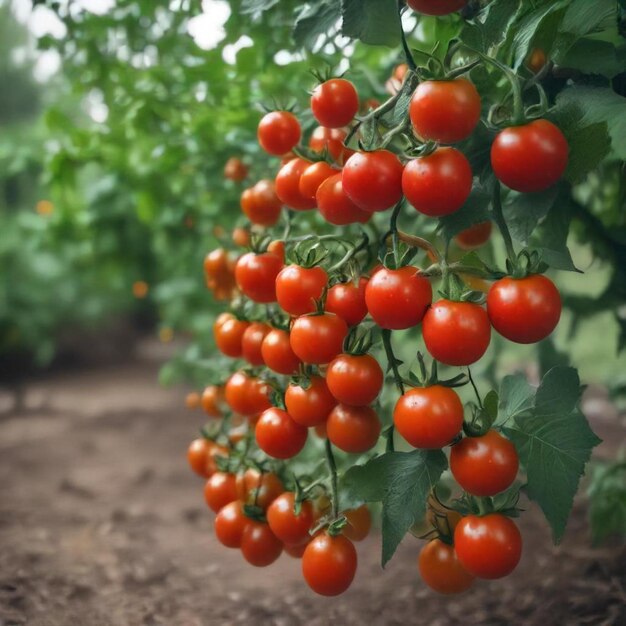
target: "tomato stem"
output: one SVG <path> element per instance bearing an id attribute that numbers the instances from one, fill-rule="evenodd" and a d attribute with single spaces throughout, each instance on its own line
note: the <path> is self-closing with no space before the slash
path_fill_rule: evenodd
<path id="1" fill-rule="evenodd" d="M 472 376 L 470 368 L 468 366 L 467 371 L 469 380 L 476 396 L 480 409 L 483 409 L 483 406 L 481 398 L 479 392 Z"/>
<path id="2" fill-rule="evenodd" d="M 338 493 L 338 481 L 336 464 L 330 440 L 326 437 L 325 444 L 325 451 L 327 463 L 331 478 L 331 488 L 332 504 L 333 518 L 337 519 L 339 510 Z"/>
<path id="3" fill-rule="evenodd" d="M 387 358 L 388 366 L 392 370 L 396 386 L 401 394 L 402 395 L 405 393 L 404 384 L 398 368 L 399 362 L 394 353 L 392 342 L 392 331 L 388 329 L 382 329 L 381 335 L 385 352 Z M 392 423 L 387 433 L 387 451 L 394 451 L 394 427 Z"/>
<path id="4" fill-rule="evenodd" d="M 502 207 L 500 184 L 497 178 L 494 183 L 492 201 L 494 219 L 500 231 L 504 241 L 508 258 L 514 265 L 516 256 L 511 236 L 504 218 Z"/>
<path id="5" fill-rule="evenodd" d="M 402 45 L 408 67 L 413 71 L 417 70 L 417 66 L 409 47 L 406 38 L 402 24 L 402 13 L 406 5 L 405 4 L 404 0 L 398 0 L 398 13 L 400 24 L 400 28 Z"/>
<path id="6" fill-rule="evenodd" d="M 441 255 L 432 243 L 421 237 L 415 236 L 396 229 L 397 238 L 401 241 L 412 247 L 416 247 L 426 251 L 433 262 L 439 263 L 441 259 Z M 393 236 L 393 230 L 391 234 Z"/>

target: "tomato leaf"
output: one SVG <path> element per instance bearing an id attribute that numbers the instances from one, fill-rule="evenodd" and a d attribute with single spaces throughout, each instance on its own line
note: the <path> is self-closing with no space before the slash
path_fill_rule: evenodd
<path id="1" fill-rule="evenodd" d="M 488 210 L 490 199 L 489 195 L 479 187 L 474 187 L 469 197 L 463 206 L 457 211 L 439 220 L 438 229 L 441 235 L 445 240 L 449 241 L 457 234 L 473 225 L 490 220 L 490 214 Z"/>
<path id="2" fill-rule="evenodd" d="M 335 2 L 322 1 L 314 4 L 306 4 L 299 13 L 296 19 L 293 32 L 293 36 L 295 43 L 299 46 L 312 48 L 316 42 L 317 38 L 322 34 L 329 33 L 338 22 L 340 18 L 340 6 Z"/>
<path id="3" fill-rule="evenodd" d="M 360 498 L 366 502 L 381 501 L 383 506 L 382 513 L 382 567 L 390 560 L 402 539 L 411 526 L 425 514 L 427 499 L 430 492 L 447 466 L 446 455 L 440 450 L 415 450 L 411 452 L 388 452 L 373 459 L 364 465 L 351 467 L 343 477 L 342 488 L 348 492 L 348 497 Z"/>
<path id="4" fill-rule="evenodd" d="M 512 419 L 522 414 L 531 408 L 534 401 L 535 391 L 529 384 L 524 376 L 520 374 L 505 376 L 501 382 L 499 392 L 498 415 L 495 425 L 503 426 Z"/>
<path id="5" fill-rule="evenodd" d="M 494 0 L 471 21 L 467 23 L 461 33 L 460 38 L 466 45 L 480 52 L 488 53 L 492 47 L 504 41 L 511 27 L 515 21 L 521 8 L 520 0 Z"/>
<path id="6" fill-rule="evenodd" d="M 511 194 L 503 209 L 506 222 L 512 237 L 517 241 L 527 244 L 530 236 L 540 221 L 547 215 L 554 204 L 560 188 L 555 186 L 545 191 L 537 193 Z"/>
<path id="7" fill-rule="evenodd" d="M 341 12 L 343 20 L 342 27 L 342 34 L 348 37 L 358 39 L 367 44 L 393 47 L 399 45 L 401 41 L 401 23 L 396 0 L 341 0 Z"/>
<path id="8" fill-rule="evenodd" d="M 279 0 L 242 0 L 241 7 L 241 12 L 245 14 L 248 13 L 253 13 L 257 14 L 270 9 L 279 3 Z"/>

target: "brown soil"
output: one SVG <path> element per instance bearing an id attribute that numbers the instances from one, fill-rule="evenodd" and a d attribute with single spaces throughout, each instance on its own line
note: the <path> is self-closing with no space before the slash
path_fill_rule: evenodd
<path id="1" fill-rule="evenodd" d="M 183 409 L 183 390 L 162 390 L 156 384 L 159 354 L 146 354 L 129 364 L 79 372 L 55 374 L 26 386 L 26 411 L 20 414 L 5 413 L 0 419 L 0 626 L 124 626 L 165 624 L 169 626 L 238 625 L 406 624 L 451 625 L 570 624 L 626 625 L 626 551 L 613 545 L 591 550 L 583 502 L 578 502 L 562 546 L 552 548 L 548 528 L 534 507 L 520 520 L 526 548 L 519 570 L 505 580 L 481 583 L 461 597 L 447 598 L 428 592 L 416 574 L 417 543 L 409 537 L 383 573 L 379 566 L 379 536 L 373 536 L 359 546 L 360 568 L 352 590 L 335 600 L 312 596 L 301 580 L 298 562 L 285 555 L 267 570 L 257 570 L 245 564 L 241 556 L 218 545 L 211 532 L 212 519 L 203 502 L 201 481 L 190 474 L 183 455 L 202 418 Z M 587 404 L 596 430 L 606 441 L 599 454 L 611 454 L 626 433 L 626 429 L 600 394 Z M 7 397 L 0 395 L 0 409 L 9 405 Z"/>

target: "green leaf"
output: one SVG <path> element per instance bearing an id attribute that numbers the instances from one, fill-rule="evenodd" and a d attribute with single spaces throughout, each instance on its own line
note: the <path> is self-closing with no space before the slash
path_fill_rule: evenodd
<path id="1" fill-rule="evenodd" d="M 383 537 L 382 560 L 382 567 L 390 560 L 402 539 L 411 526 L 425 514 L 428 495 L 447 466 L 446 455 L 440 450 L 415 450 L 409 453 L 399 452 L 388 452 L 371 460 L 364 465 L 351 467 L 343 477 L 342 486 L 348 493 L 348 497 L 360 498 L 364 501 L 381 501 L 383 505 L 382 516 L 382 533 Z"/>
<path id="2" fill-rule="evenodd" d="M 535 390 L 531 387 L 524 376 L 520 374 L 505 376 L 501 382 L 499 390 L 498 417 L 495 423 L 497 425 L 503 425 L 530 409 L 532 406 L 535 394 Z"/>
<path id="3" fill-rule="evenodd" d="M 611 142 L 608 132 L 608 128 L 606 122 L 598 122 L 582 129 L 571 138 L 570 145 L 570 155 L 567 168 L 564 176 L 570 183 L 574 184 L 582 182 L 588 173 L 597 167 L 610 152 Z"/>
<path id="4" fill-rule="evenodd" d="M 516 241 L 526 244 L 530 236 L 541 219 L 546 217 L 553 205 L 557 197 L 559 190 L 559 186 L 555 186 L 547 190 L 539 193 L 511 194 L 508 201 L 503 207 L 504 216 L 512 236 Z"/>
<path id="5" fill-rule="evenodd" d="M 522 8 L 522 4 L 517 0 L 496 0 L 492 2 L 471 21 L 467 23 L 461 33 L 460 38 L 466 45 L 480 52 L 488 53 L 492 47 L 504 41 L 518 14 Z"/>
<path id="6" fill-rule="evenodd" d="M 575 42 L 564 56 L 562 63 L 564 67 L 578 70 L 586 74 L 604 76 L 611 79 L 622 72 L 626 64 L 626 46 L 622 45 L 619 49 L 611 43 L 606 41 L 585 38 Z"/>
<path id="7" fill-rule="evenodd" d="M 241 7 L 241 12 L 245 14 L 248 13 L 260 13 L 268 10 L 275 6 L 279 3 L 279 0 L 242 0 Z"/>
<path id="8" fill-rule="evenodd" d="M 341 17 L 340 8 L 337 2 L 322 1 L 315 4 L 306 4 L 297 16 L 293 32 L 293 37 L 297 46 L 312 48 L 320 34 L 325 34 L 332 30 Z"/>
<path id="9" fill-rule="evenodd" d="M 437 228 L 443 238 L 449 241 L 457 234 L 473 225 L 490 220 L 490 214 L 488 208 L 490 200 L 490 195 L 478 187 L 474 187 L 469 197 L 463 206 L 457 211 L 450 215 L 441 218 Z"/>
<path id="10" fill-rule="evenodd" d="M 367 44 L 394 47 L 401 43 L 401 23 L 396 0 L 341 0 L 342 28 L 342 34 L 348 37 L 358 39 Z"/>

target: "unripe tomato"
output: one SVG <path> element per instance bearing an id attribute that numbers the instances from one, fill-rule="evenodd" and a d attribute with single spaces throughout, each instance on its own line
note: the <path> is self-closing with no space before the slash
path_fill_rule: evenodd
<path id="1" fill-rule="evenodd" d="M 272 226 L 279 220 L 282 204 L 276 193 L 274 181 L 266 179 L 262 179 L 251 188 L 244 190 L 241 196 L 240 203 L 243 212 L 253 224 L 261 225 L 267 227 Z"/>
<path id="2" fill-rule="evenodd" d="M 263 149 L 271 155 L 280 156 L 288 152 L 296 146 L 301 136 L 301 129 L 300 124 L 296 117 L 291 113 L 287 111 L 274 111 L 266 114 L 261 120 L 258 127 L 257 135 L 259 143 Z"/>
<path id="3" fill-rule="evenodd" d="M 328 280 L 328 276 L 325 270 L 319 266 L 307 268 L 292 264 L 283 268 L 276 278 L 276 296 L 278 303 L 283 310 L 293 316 L 298 316 L 314 312 L 316 308 L 316 300 L 320 299 Z"/>
<path id="4" fill-rule="evenodd" d="M 308 433 L 307 429 L 294 421 L 286 411 L 273 407 L 264 411 L 256 425 L 255 432 L 256 441 L 260 449 L 268 455 L 274 458 L 281 459 L 291 458 L 300 452 L 306 443 Z"/>
<path id="5" fill-rule="evenodd" d="M 328 223 L 335 225 L 346 225 L 354 223 L 366 223 L 371 217 L 371 213 L 362 210 L 347 196 L 344 190 L 341 173 L 337 173 L 324 181 L 317 190 L 316 199 L 318 207 L 320 213 Z"/>
<path id="6" fill-rule="evenodd" d="M 290 339 L 291 346 L 294 352 L 304 363 L 315 364 L 327 364 L 342 351 L 343 343 L 348 331 L 346 323 L 339 317 L 331 313 L 322 313 L 324 314 L 307 315 L 299 317 L 294 322 L 291 330 Z"/>
<path id="7" fill-rule="evenodd" d="M 306 386 L 290 382 L 285 394 L 285 402 L 287 410 L 292 419 L 299 424 L 306 427 L 312 427 L 325 423 L 330 413 L 336 405 L 337 401 L 328 389 L 325 379 L 319 376 L 310 376 Z"/>
<path id="8" fill-rule="evenodd" d="M 212 417 L 220 417 L 222 413 L 221 405 L 224 401 L 224 391 L 223 387 L 215 385 L 209 385 L 203 391 L 200 402 L 202 407 L 206 414 Z"/>
<path id="9" fill-rule="evenodd" d="M 353 406 L 338 404 L 331 412 L 326 422 L 327 438 L 336 446 L 343 451 L 356 454 L 368 451 L 376 445 L 381 431 L 381 423 L 375 410 L 368 406 Z"/>
<path id="10" fill-rule="evenodd" d="M 262 473 L 255 469 L 250 468 L 243 473 L 237 475 L 236 482 L 237 496 L 243 503 L 266 510 L 277 497 L 284 492 L 284 486 L 280 478 L 274 472 L 264 472 Z"/>
<path id="11" fill-rule="evenodd" d="M 350 586 L 354 578 L 357 567 L 357 553 L 352 542 L 343 535 L 331 536 L 326 533 L 321 533 L 315 536 L 307 546 L 302 557 L 302 572 L 305 580 L 311 589 L 320 595 L 329 596 L 336 596 L 346 591 Z"/>
<path id="12" fill-rule="evenodd" d="M 310 538 L 309 533 L 314 521 L 314 510 L 311 501 L 307 500 L 302 501 L 300 507 L 300 511 L 298 515 L 294 514 L 295 498 L 294 492 L 285 492 L 273 501 L 267 511 L 267 519 L 271 530 L 281 541 L 287 545 L 295 545 L 306 543 Z"/>
<path id="13" fill-rule="evenodd" d="M 278 559 L 282 553 L 283 545 L 281 541 L 274 535 L 267 524 L 254 520 L 250 520 L 243 531 L 241 539 L 241 552 L 246 561 L 256 567 L 266 567 Z"/>
<path id="14" fill-rule="evenodd" d="M 361 277 L 356 285 L 353 281 L 342 283 L 338 283 L 334 285 L 328 290 L 325 305 L 326 310 L 339 316 L 350 326 L 356 326 L 364 319 L 367 314 L 367 307 L 365 299 L 365 290 L 369 279 Z"/>
<path id="15" fill-rule="evenodd" d="M 344 129 L 331 129 L 319 126 L 313 131 L 309 141 L 309 147 L 316 152 L 323 152 L 325 149 L 335 161 L 341 165 L 355 152 L 344 146 L 344 141 L 347 136 L 347 131 Z"/>
<path id="16" fill-rule="evenodd" d="M 252 322 L 245 331 L 242 337 L 242 357 L 252 365 L 256 366 L 264 364 L 261 348 L 266 335 L 270 332 L 270 327 L 266 324 L 262 322 Z"/>
<path id="17" fill-rule="evenodd" d="M 276 301 L 275 286 L 276 277 L 282 268 L 283 262 L 279 257 L 271 253 L 257 254 L 250 252 L 245 254 L 236 262 L 235 275 L 237 284 L 242 293 L 255 302 L 262 303 L 267 303 Z"/>
<path id="18" fill-rule="evenodd" d="M 234 475 L 227 473 L 218 471 L 211 476 L 207 481 L 204 488 L 204 496 L 208 506 L 216 513 L 222 508 L 231 502 L 237 500 L 236 480 Z"/>
<path id="19" fill-rule="evenodd" d="M 478 223 L 462 231 L 457 235 L 455 237 L 455 242 L 461 249 L 468 250 L 475 249 L 483 245 L 488 241 L 492 231 L 492 222 L 490 221 Z"/>
<path id="20" fill-rule="evenodd" d="M 318 189 L 323 182 L 330 177 L 338 174 L 338 170 L 334 168 L 325 161 L 319 161 L 309 165 L 304 171 L 299 181 L 299 191 L 305 198 L 315 199 L 316 194 Z"/>
<path id="21" fill-rule="evenodd" d="M 314 89 L 311 99 L 311 107 L 313 115 L 322 126 L 328 128 L 339 128 L 350 123 L 359 110 L 359 100 L 357 92 L 354 86 L 350 81 L 340 78 L 336 78 L 325 81 Z"/>
<path id="22" fill-rule="evenodd" d="M 240 182 L 246 178 L 248 173 L 248 168 L 238 157 L 230 157 L 227 161 L 224 167 L 224 177 L 235 182 Z"/>
<path id="23" fill-rule="evenodd" d="M 226 505 L 220 509 L 215 518 L 215 531 L 218 541 L 223 545 L 230 548 L 239 548 L 241 545 L 243 533 L 248 524 L 251 520 L 244 515 L 242 502 L 236 500 Z"/>
<path id="24" fill-rule="evenodd" d="M 457 11 L 462 8 L 467 4 L 467 0 L 407 0 L 407 5 L 414 10 L 426 15 L 441 16 Z"/>
<path id="25" fill-rule="evenodd" d="M 231 375 L 225 385 L 225 398 L 227 403 L 231 408 L 235 412 L 245 416 L 250 416 L 257 415 L 271 406 L 269 399 L 269 387 L 259 379 L 248 376 L 244 371 L 238 371 Z"/>
<path id="26" fill-rule="evenodd" d="M 360 355 L 340 354 L 329 364 L 326 376 L 326 382 L 331 393 L 340 403 L 356 406 L 370 405 L 378 396 L 382 388 L 384 380 L 384 374 L 379 364 L 374 357 L 368 354 Z"/>
<path id="27" fill-rule="evenodd" d="M 302 194 L 300 190 L 300 179 L 311 163 L 298 157 L 293 159 L 281 167 L 276 177 L 275 184 L 276 193 L 279 199 L 291 209 L 300 211 L 315 208 L 316 202 L 314 197 L 308 197 Z"/>
<path id="28" fill-rule="evenodd" d="M 439 539 L 432 539 L 422 549 L 418 558 L 418 566 L 422 579 L 432 589 L 442 594 L 455 594 L 464 592 L 474 584 L 474 577 L 460 563 L 452 546 L 445 543 Z"/>
<path id="29" fill-rule="evenodd" d="M 371 515 L 368 507 L 365 504 L 357 508 L 345 511 L 343 513 L 347 520 L 347 523 L 342 530 L 343 534 L 352 541 L 363 541 L 368 535 L 371 528 Z"/>
<path id="30" fill-rule="evenodd" d="M 301 362 L 291 348 L 289 334 L 287 331 L 280 329 L 272 329 L 265 337 L 261 346 L 261 351 L 263 359 L 267 367 L 273 371 L 285 375 L 291 375 L 297 372 Z"/>
<path id="31" fill-rule="evenodd" d="M 195 473 L 203 477 L 208 478 L 210 474 L 207 463 L 209 452 L 214 443 L 204 438 L 197 438 L 190 443 L 187 453 L 187 459 L 190 467 Z"/>

